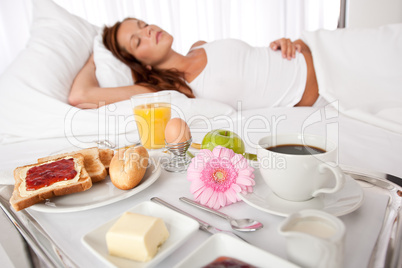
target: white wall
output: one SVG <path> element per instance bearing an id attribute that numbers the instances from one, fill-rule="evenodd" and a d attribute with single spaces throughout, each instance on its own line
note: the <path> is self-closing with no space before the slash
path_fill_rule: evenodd
<path id="1" fill-rule="evenodd" d="M 396 23 L 402 23 L 402 0 L 347 0 L 346 27 L 375 27 L 380 26 L 385 24 Z"/>

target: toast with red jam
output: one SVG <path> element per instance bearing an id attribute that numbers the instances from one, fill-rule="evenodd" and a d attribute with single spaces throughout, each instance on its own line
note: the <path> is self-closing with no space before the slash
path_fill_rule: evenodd
<path id="1" fill-rule="evenodd" d="M 75 154 L 73 155 L 54 159 L 44 162 L 18 167 L 14 171 L 15 184 L 13 193 L 10 199 L 10 203 L 16 211 L 22 210 L 35 204 L 51 198 L 55 196 L 60 196 L 85 191 L 92 187 L 92 181 L 84 165 L 84 156 L 81 154 Z"/>
<path id="2" fill-rule="evenodd" d="M 85 168 L 91 178 L 93 183 L 104 180 L 107 175 L 107 171 L 105 166 L 102 161 L 103 160 L 107 164 L 107 158 L 102 151 L 102 159 L 100 157 L 100 150 L 96 147 L 91 147 L 93 148 L 88 148 L 77 151 L 60 154 L 44 157 L 38 159 L 38 163 L 44 162 L 62 157 L 73 155 L 78 153 L 84 155 L 84 162 Z M 114 150 L 109 150 L 112 151 Z"/>

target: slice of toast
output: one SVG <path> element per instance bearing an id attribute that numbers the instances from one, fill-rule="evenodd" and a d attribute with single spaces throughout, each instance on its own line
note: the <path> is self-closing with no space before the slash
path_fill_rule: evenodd
<path id="1" fill-rule="evenodd" d="M 78 153 L 84 155 L 84 165 L 86 170 L 91 178 L 93 183 L 106 179 L 107 173 L 105 166 L 101 163 L 99 150 L 96 146 L 91 148 L 88 148 L 77 151 L 70 152 L 41 158 L 38 159 L 38 163 L 44 162 L 62 157 L 69 156 Z"/>
<path id="2" fill-rule="evenodd" d="M 99 157 L 102 163 L 105 167 L 107 169 L 109 168 L 110 164 L 111 161 L 114 155 L 114 150 L 110 149 L 99 149 Z"/>
<path id="3" fill-rule="evenodd" d="M 63 157 L 45 162 L 18 167 L 14 171 L 15 184 L 13 193 L 10 199 L 10 203 L 16 211 L 21 210 L 52 197 L 70 194 L 87 190 L 92 187 L 92 181 L 85 168 L 84 163 L 84 156 L 80 154 L 76 154 L 71 156 Z M 25 180 L 28 171 L 32 168 L 42 166 L 47 164 L 65 159 L 70 159 L 73 158 L 75 163 L 74 168 L 77 172 L 78 180 L 64 181 L 45 186 L 36 191 L 32 190 L 32 191 L 27 190 L 24 187 L 26 181 Z"/>

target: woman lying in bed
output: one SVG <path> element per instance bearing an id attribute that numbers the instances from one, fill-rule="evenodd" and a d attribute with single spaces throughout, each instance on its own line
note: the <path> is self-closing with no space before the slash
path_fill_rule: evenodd
<path id="1" fill-rule="evenodd" d="M 95 71 L 96 66 L 92 55 L 74 80 L 69 97 L 70 104 L 83 108 L 95 108 L 103 105 L 125 100 L 136 94 L 154 92 L 164 90 L 176 90 L 191 98 L 203 98 L 223 102 L 239 109 L 239 101 L 242 109 L 274 107 L 310 106 L 315 103 L 318 97 L 318 87 L 311 52 L 307 45 L 300 40 L 293 42 L 284 38 L 271 43 L 269 47 L 252 47 L 240 40 L 230 39 L 220 40 L 208 43 L 201 41 L 195 43 L 187 55 L 182 55 L 172 50 L 173 37 L 156 25 L 149 25 L 140 20 L 129 18 L 110 27 L 105 27 L 103 35 L 103 43 L 116 57 L 131 68 L 136 85 L 122 87 L 108 88 L 101 88 L 96 78 Z"/>

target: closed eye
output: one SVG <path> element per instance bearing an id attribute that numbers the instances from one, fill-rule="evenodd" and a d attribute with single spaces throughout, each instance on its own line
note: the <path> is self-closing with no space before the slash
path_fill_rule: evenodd
<path id="1" fill-rule="evenodd" d="M 138 28 L 142 29 L 148 26 L 148 24 L 143 21 L 139 20 L 137 20 L 137 22 Z"/>
<path id="2" fill-rule="evenodd" d="M 148 26 L 148 24 L 141 20 L 137 20 L 137 24 L 138 28 L 142 29 Z M 137 43 L 137 47 L 139 47 L 141 43 L 141 39 L 139 38 L 138 37 Z"/>

